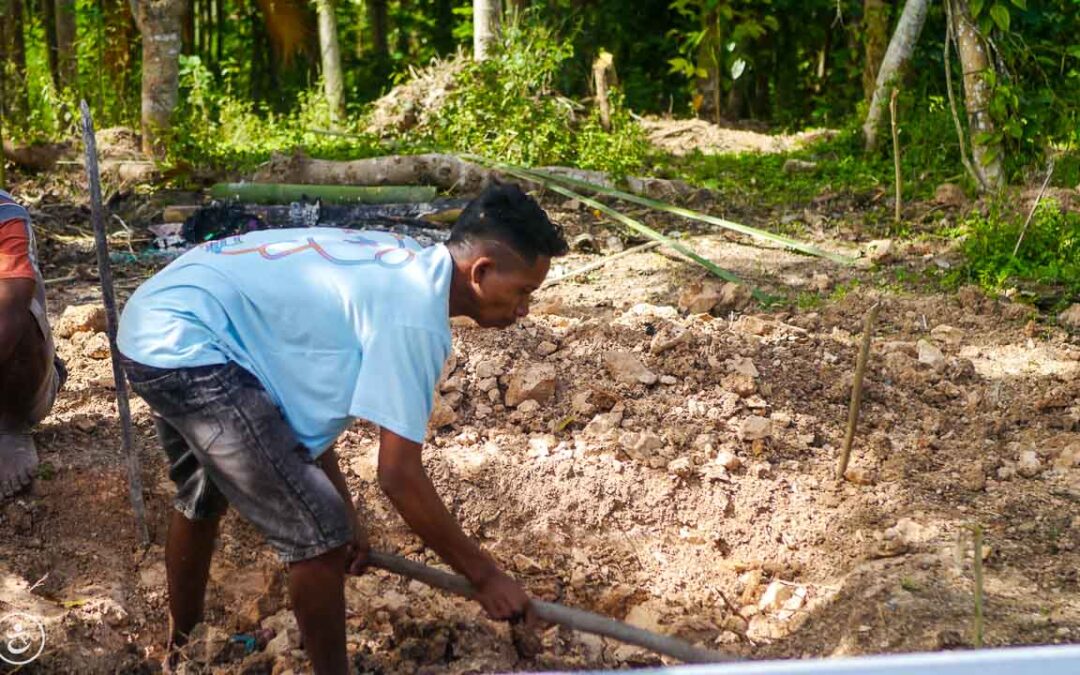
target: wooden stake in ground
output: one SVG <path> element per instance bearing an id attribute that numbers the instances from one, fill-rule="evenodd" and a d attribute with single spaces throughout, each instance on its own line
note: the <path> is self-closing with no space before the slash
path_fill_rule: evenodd
<path id="1" fill-rule="evenodd" d="M 837 469 L 837 480 L 843 479 L 847 469 L 858 420 L 861 403 L 862 389 L 872 338 L 874 326 L 880 309 L 880 303 L 875 303 L 870 309 L 865 318 L 863 336 L 854 376 L 847 428 L 843 447 Z"/>
<path id="2" fill-rule="evenodd" d="M 687 663 L 712 663 L 736 661 L 736 657 L 711 650 L 700 648 L 678 639 L 654 633 L 593 613 L 539 600 L 532 600 L 531 607 L 536 616 L 543 621 L 637 645 L 658 653 L 668 655 Z M 368 556 L 372 566 L 422 582 L 430 586 L 467 597 L 474 596 L 474 589 L 464 577 L 446 572 L 394 555 L 373 551 Z"/>
<path id="3" fill-rule="evenodd" d="M 121 422 L 121 432 L 123 450 L 127 459 L 130 501 L 135 515 L 137 532 L 144 546 L 149 543 L 142 487 L 140 460 L 133 442 L 131 417 L 125 376 L 120 364 L 116 340 L 118 322 L 106 234 L 97 157 L 96 140 L 91 113 L 86 102 L 82 101 L 80 107 L 82 115 L 82 128 L 91 205 L 91 220 L 94 232 L 101 287 L 107 322 L 107 332 L 114 378 L 118 412 Z"/>
<path id="4" fill-rule="evenodd" d="M 889 103 L 895 174 L 895 205 L 894 220 L 897 224 L 901 221 L 902 199 L 902 178 L 900 160 L 900 150 L 898 133 L 897 114 L 897 106 L 898 88 L 893 88 Z"/>
<path id="5" fill-rule="evenodd" d="M 611 131 L 611 107 L 609 97 L 609 84 L 614 82 L 614 66 L 612 54 L 602 49 L 593 66 L 593 74 L 599 113 L 602 128 L 606 131 Z M 609 74 L 611 78 L 609 83 Z"/>

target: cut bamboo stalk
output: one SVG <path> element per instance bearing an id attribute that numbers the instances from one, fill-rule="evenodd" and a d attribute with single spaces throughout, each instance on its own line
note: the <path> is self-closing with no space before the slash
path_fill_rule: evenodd
<path id="1" fill-rule="evenodd" d="M 697 647 L 679 639 L 650 632 L 597 614 L 544 601 L 531 600 L 531 608 L 536 617 L 546 622 L 561 625 L 572 629 L 608 637 L 678 659 L 687 663 L 713 663 L 737 661 L 737 657 L 711 650 Z M 419 581 L 433 587 L 470 598 L 476 593 L 470 583 L 463 577 L 443 571 L 394 555 L 371 550 L 368 558 L 372 566 Z"/>
<path id="2" fill-rule="evenodd" d="M 82 128 L 91 206 L 91 220 L 94 232 L 97 258 L 102 294 L 106 315 L 106 331 L 108 339 L 115 385 L 118 412 L 121 423 L 121 440 L 128 467 L 129 489 L 129 498 L 135 515 L 137 532 L 143 545 L 149 545 L 149 535 L 146 522 L 145 507 L 142 491 L 141 465 L 139 456 L 134 444 L 126 378 L 121 365 L 116 340 L 118 321 L 111 267 L 109 258 L 95 136 L 91 113 L 86 102 L 82 101 L 80 106 L 82 115 Z"/>
<path id="3" fill-rule="evenodd" d="M 546 182 L 543 186 L 557 193 L 585 204 L 619 222 L 634 231 L 658 242 L 682 254 L 721 279 L 742 285 L 746 285 L 740 278 L 698 254 L 683 244 L 598 201 L 551 182 Z M 507 166 L 499 169 L 505 173 L 526 180 L 537 180 L 530 176 L 530 172 Z M 769 296 L 757 289 L 748 286 L 754 298 L 763 303 L 770 302 Z"/>
<path id="4" fill-rule="evenodd" d="M 870 309 L 865 318 L 861 345 L 857 360 L 856 369 L 853 382 L 848 421 L 844 443 L 837 470 L 837 480 L 843 480 L 846 472 L 855 435 L 861 404 L 863 382 L 868 361 L 874 326 L 881 307 L 881 303 L 875 303 Z"/>
<path id="5" fill-rule="evenodd" d="M 620 190 L 556 173 L 532 169 L 525 169 L 492 161 L 482 157 L 470 155 L 463 155 L 466 159 L 550 188 L 552 181 L 579 189 L 608 196 L 693 220 L 717 226 L 810 255 L 827 259 L 845 265 L 853 265 L 856 259 L 827 251 L 806 243 L 778 234 L 738 223 Z"/>
<path id="6" fill-rule="evenodd" d="M 219 183 L 211 187 L 210 193 L 213 198 L 223 200 L 234 200 L 243 203 L 275 203 L 286 204 L 296 201 L 317 199 L 330 204 L 346 204 L 353 203 L 378 204 L 431 202 L 437 195 L 437 189 L 430 186 L 369 186 L 313 185 L 266 183 Z"/>

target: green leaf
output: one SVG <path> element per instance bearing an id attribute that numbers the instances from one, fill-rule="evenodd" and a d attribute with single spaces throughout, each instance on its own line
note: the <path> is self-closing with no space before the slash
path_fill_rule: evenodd
<path id="1" fill-rule="evenodd" d="M 980 15 L 984 6 L 984 0 L 971 0 L 970 7 L 972 18 L 977 19 Z"/>
<path id="2" fill-rule="evenodd" d="M 1018 8 L 1022 10 L 1026 10 L 1027 8 L 1026 0 L 1011 0 L 1012 4 Z"/>
<path id="3" fill-rule="evenodd" d="M 612 197 L 689 219 L 714 225 L 762 240 L 771 242 L 810 255 L 825 258 L 841 264 L 850 265 L 855 261 L 849 257 L 830 252 L 785 236 L 733 222 L 631 193 L 562 175 L 548 173 L 543 171 L 510 166 L 472 155 L 462 155 L 463 158 L 509 173 L 515 172 L 528 174 L 527 179 L 543 184 L 548 187 L 557 182 L 580 189 Z"/>
<path id="4" fill-rule="evenodd" d="M 995 4 L 990 9 L 990 15 L 997 27 L 1003 32 L 1008 32 L 1010 25 L 1010 16 L 1008 8 L 1002 4 Z"/>

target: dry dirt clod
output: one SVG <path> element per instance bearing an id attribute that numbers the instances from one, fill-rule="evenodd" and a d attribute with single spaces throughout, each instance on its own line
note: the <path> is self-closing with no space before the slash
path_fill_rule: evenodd
<path id="1" fill-rule="evenodd" d="M 720 283 L 710 280 L 691 283 L 678 297 L 678 309 L 694 314 L 700 314 L 709 313 L 720 301 L 722 292 Z"/>
<path id="2" fill-rule="evenodd" d="M 505 404 L 509 407 L 515 407 L 527 400 L 532 400 L 538 403 L 544 403 L 554 395 L 556 387 L 556 369 L 554 365 L 549 363 L 532 363 L 516 368 L 509 376 L 505 400 Z"/>
<path id="3" fill-rule="evenodd" d="M 542 357 L 549 356 L 558 350 L 558 345 L 549 341 L 542 341 L 537 347 L 537 354 Z"/>
<path id="4" fill-rule="evenodd" d="M 873 470 L 862 467 L 856 467 L 852 466 L 847 468 L 844 474 L 845 479 L 854 484 L 859 485 L 867 486 L 875 484 L 877 479 L 877 475 Z"/>
<path id="5" fill-rule="evenodd" d="M 606 351 L 603 356 L 604 363 L 610 375 L 618 382 L 631 385 L 636 384 L 653 385 L 659 380 L 658 376 L 646 367 L 639 359 L 629 352 L 617 351 Z"/>
<path id="6" fill-rule="evenodd" d="M 87 357 L 92 359 L 99 360 L 107 359 L 110 355 L 110 348 L 107 336 L 102 332 L 98 332 L 83 343 L 82 348 L 82 354 Z"/>
<path id="7" fill-rule="evenodd" d="M 645 431 L 643 432 L 628 432 L 622 435 L 619 440 L 621 446 L 631 458 L 640 461 L 649 461 L 654 455 L 659 450 L 665 445 L 663 441 L 656 433 Z"/>
<path id="8" fill-rule="evenodd" d="M 753 415 L 745 418 L 739 423 L 737 434 L 740 440 L 747 441 L 761 440 L 769 437 L 772 433 L 772 423 L 770 419 L 759 416 Z"/>
<path id="9" fill-rule="evenodd" d="M 457 413 L 445 397 L 438 393 L 434 394 L 433 407 L 428 426 L 432 429 L 438 429 L 453 424 L 457 419 Z M 460 402 L 460 393 L 452 392 L 457 395 Z"/>
<path id="10" fill-rule="evenodd" d="M 1017 464 L 1017 472 L 1022 476 L 1026 478 L 1034 478 L 1042 472 L 1043 466 L 1038 454 L 1033 450 L 1025 450 L 1020 453 Z"/>
<path id="11" fill-rule="evenodd" d="M 919 362 L 928 366 L 935 371 L 939 372 L 943 371 L 946 365 L 946 360 L 942 351 L 927 340 L 919 340 L 917 344 L 918 358 Z"/>
<path id="12" fill-rule="evenodd" d="M 74 334 L 80 332 L 96 333 L 106 330 L 106 314 L 103 305 L 90 304 L 86 305 L 70 305 L 66 307 L 60 318 L 53 327 L 54 334 L 62 338 L 69 338 Z"/>
<path id="13" fill-rule="evenodd" d="M 943 206 L 956 208 L 961 207 L 966 203 L 966 196 L 962 189 L 957 185 L 953 183 L 943 183 L 936 188 L 933 201 L 938 204 Z"/>
<path id="14" fill-rule="evenodd" d="M 933 327 L 930 334 L 932 339 L 936 341 L 952 347 L 958 346 L 963 342 L 964 332 L 957 328 L 944 324 Z"/>
<path id="15" fill-rule="evenodd" d="M 1058 315 L 1058 321 L 1064 326 L 1070 329 L 1080 331 L 1080 303 L 1075 303 Z"/>
<path id="16" fill-rule="evenodd" d="M 182 649 L 188 659 L 200 664 L 209 665 L 217 662 L 229 645 L 229 635 L 222 630 L 205 623 L 200 623 L 191 630 L 188 644 Z"/>
<path id="17" fill-rule="evenodd" d="M 872 240 L 866 246 L 866 251 L 870 261 L 874 264 L 883 264 L 893 261 L 895 254 L 895 245 L 892 239 Z"/>

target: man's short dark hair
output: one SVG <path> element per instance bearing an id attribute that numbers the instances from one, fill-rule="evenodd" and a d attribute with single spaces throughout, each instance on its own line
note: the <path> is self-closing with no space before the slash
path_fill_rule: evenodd
<path id="1" fill-rule="evenodd" d="M 449 244 L 465 244 L 487 240 L 495 240 L 507 245 L 531 264 L 540 256 L 553 257 L 564 255 L 569 249 L 560 226 L 552 222 L 535 200 L 514 184 L 494 184 L 488 187 L 463 210 L 451 232 Z"/>

